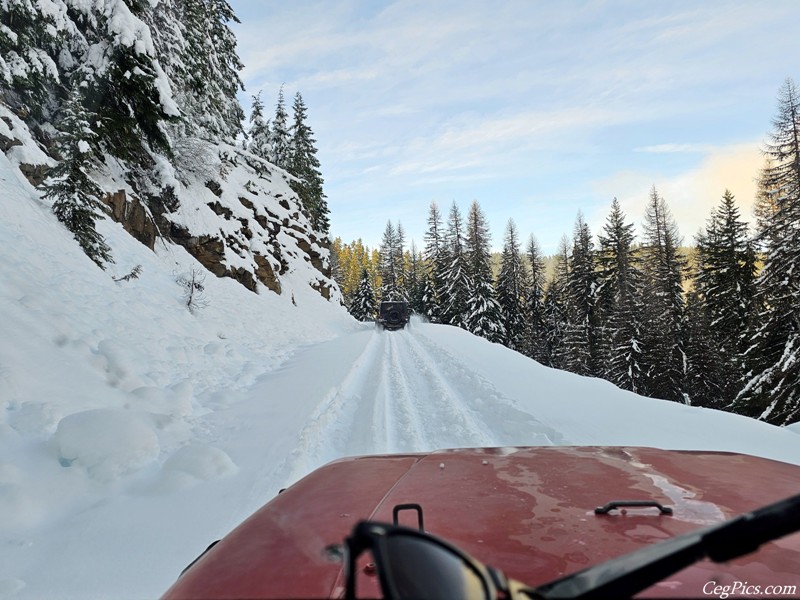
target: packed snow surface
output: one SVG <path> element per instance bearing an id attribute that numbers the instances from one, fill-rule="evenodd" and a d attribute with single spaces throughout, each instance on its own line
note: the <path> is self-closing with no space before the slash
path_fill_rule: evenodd
<path id="1" fill-rule="evenodd" d="M 99 224 L 118 261 L 102 272 L 84 255 L 15 167 L 0 153 L 0 312 L 3 316 L 0 334 L 0 598 L 154 598 L 163 593 L 193 558 L 286 486 L 324 463 L 347 455 L 430 450 L 454 447 L 533 445 L 640 445 L 666 448 L 731 450 L 800 464 L 800 435 L 739 416 L 639 397 L 603 382 L 548 369 L 516 353 L 455 328 L 413 321 L 407 330 L 386 333 L 351 319 L 336 302 L 326 302 L 302 280 L 286 276 L 281 297 L 263 289 L 255 295 L 232 280 L 206 277 L 206 307 L 192 314 L 185 308 L 176 276 L 198 266 L 182 249 L 160 244 L 153 253 L 109 221 Z M 140 277 L 114 282 L 139 264 Z"/>

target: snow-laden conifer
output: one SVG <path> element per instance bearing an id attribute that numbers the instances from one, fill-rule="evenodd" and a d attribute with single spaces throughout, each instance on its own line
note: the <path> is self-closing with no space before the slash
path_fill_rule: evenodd
<path id="1" fill-rule="evenodd" d="M 509 219 L 506 228 L 503 248 L 500 261 L 500 269 L 497 281 L 497 297 L 502 313 L 502 320 L 505 331 L 504 344 L 511 349 L 522 351 L 524 347 L 525 323 L 525 299 L 527 274 L 521 257 L 518 231 L 513 219 Z"/>
<path id="2" fill-rule="evenodd" d="M 269 120 L 264 118 L 263 111 L 264 107 L 260 90 L 256 95 L 252 96 L 252 101 L 248 137 L 247 150 L 251 153 L 258 157 L 268 161 L 271 154 Z"/>
<path id="3" fill-rule="evenodd" d="M 97 137 L 90 125 L 90 116 L 83 105 L 80 89 L 76 86 L 72 89 L 61 120 L 57 143 L 62 159 L 50 172 L 44 183 L 45 197 L 53 200 L 53 213 L 71 231 L 85 253 L 103 269 L 106 262 L 112 262 L 110 249 L 101 235 L 96 231 L 95 222 L 100 214 L 100 198 L 103 192 L 91 176 L 97 144 Z"/>
<path id="4" fill-rule="evenodd" d="M 424 236 L 425 246 L 423 255 L 427 266 L 425 281 L 425 291 L 424 296 L 425 314 L 432 323 L 441 322 L 442 315 L 441 296 L 444 284 L 444 275 L 447 265 L 447 255 L 444 237 L 444 228 L 440 211 L 436 202 L 432 201 L 429 208 L 429 213 L 427 221 L 428 226 Z"/>
<path id="5" fill-rule="evenodd" d="M 700 311 L 702 315 L 692 314 L 689 323 L 691 336 L 694 342 L 692 349 L 687 348 L 693 380 L 705 379 L 712 395 L 703 400 L 703 405 L 722 406 L 731 402 L 740 389 L 743 370 L 740 357 L 749 344 L 744 339 L 754 317 L 756 254 L 748 234 L 747 224 L 741 219 L 732 192 L 726 190 L 718 207 L 714 209 L 704 229 L 697 235 L 697 273 L 693 284 L 697 294 L 695 312 Z M 697 331 L 704 326 L 707 331 Z"/>
<path id="6" fill-rule="evenodd" d="M 746 384 L 731 406 L 735 411 L 781 425 L 800 420 L 800 94 L 792 80 L 787 80 L 779 92 L 778 112 L 765 151 L 772 163 L 763 171 L 762 187 L 770 192 L 773 210 L 765 214 L 760 224 L 759 238 L 765 254 L 765 263 L 757 281 L 757 299 L 763 307 L 752 333 L 752 342 L 745 355 L 749 372 Z"/>
<path id="7" fill-rule="evenodd" d="M 642 322 L 645 351 L 643 358 L 646 384 L 644 392 L 648 396 L 682 402 L 690 401 L 685 393 L 684 384 L 687 362 L 684 347 L 685 324 L 684 319 L 683 273 L 686 267 L 686 260 L 678 253 L 681 241 L 677 226 L 665 201 L 653 186 L 645 213 L 644 242 L 642 250 L 645 291 Z"/>
<path id="8" fill-rule="evenodd" d="M 290 152 L 291 140 L 288 122 L 288 114 L 286 111 L 283 87 L 282 85 L 280 88 L 270 135 L 270 145 L 272 149 L 271 162 L 281 168 L 288 170 L 291 157 Z"/>
<path id="9" fill-rule="evenodd" d="M 464 245 L 464 252 L 466 259 L 470 286 L 467 300 L 463 326 L 469 331 L 493 342 L 504 342 L 505 333 L 500 305 L 497 302 L 491 263 L 490 234 L 486 219 L 477 201 L 473 200 L 468 215 Z"/>
<path id="10" fill-rule="evenodd" d="M 634 239 L 633 224 L 625 223 L 625 216 L 616 198 L 613 199 L 611 211 L 603 228 L 604 234 L 599 236 L 600 249 L 597 255 L 598 275 L 597 309 L 600 328 L 599 341 L 600 346 L 598 374 L 621 388 L 640 393 L 644 390 L 644 371 L 642 361 L 644 343 L 642 337 L 642 306 L 643 278 L 638 257 L 633 248 Z"/>
<path id="11" fill-rule="evenodd" d="M 326 235 L 329 231 L 329 211 L 323 190 L 323 180 L 312 130 L 307 123 L 307 110 L 301 94 L 297 92 L 294 99 L 293 112 L 294 118 L 290 143 L 287 170 L 299 180 L 292 185 L 309 217 L 312 225 L 316 231 Z"/>
<path id="12" fill-rule="evenodd" d="M 359 284 L 353 297 L 349 309 L 350 314 L 359 321 L 369 321 L 374 320 L 376 312 L 376 300 L 372 282 L 369 272 L 366 268 L 362 268 Z"/>
<path id="13" fill-rule="evenodd" d="M 461 215 L 457 205 L 453 202 L 448 219 L 448 224 L 444 239 L 446 251 L 442 254 L 447 262 L 442 275 L 443 279 L 440 297 L 442 310 L 441 317 L 443 323 L 455 325 L 467 329 L 466 317 L 469 299 L 472 288 L 472 283 L 469 273 L 468 258 L 464 248 L 464 227 Z"/>
<path id="14" fill-rule="evenodd" d="M 525 293 L 524 332 L 523 353 L 537 361 L 543 364 L 548 364 L 547 339 L 547 331 L 544 302 L 546 286 L 546 274 L 544 261 L 535 236 L 531 234 L 528 240 L 526 254 L 528 262 L 527 278 Z"/>
<path id="15" fill-rule="evenodd" d="M 567 319 L 563 342 L 564 368 L 577 374 L 591 376 L 595 375 L 595 363 L 598 341 L 595 306 L 596 306 L 597 276 L 594 265 L 593 244 L 590 231 L 580 212 L 575 223 L 573 246 L 565 287 Z"/>

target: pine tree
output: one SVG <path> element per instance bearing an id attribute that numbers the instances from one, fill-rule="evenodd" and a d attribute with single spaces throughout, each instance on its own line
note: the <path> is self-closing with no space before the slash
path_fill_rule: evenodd
<path id="1" fill-rule="evenodd" d="M 374 320 L 376 312 L 376 301 L 373 286 L 369 272 L 366 268 L 362 268 L 359 285 L 353 297 L 349 310 L 351 315 L 359 321 L 367 321 Z"/>
<path id="2" fill-rule="evenodd" d="M 104 268 L 104 262 L 112 262 L 110 249 L 101 235 L 96 231 L 95 224 L 100 207 L 99 199 L 103 192 L 89 173 L 93 165 L 93 155 L 97 148 L 97 137 L 90 125 L 90 117 L 83 104 L 79 88 L 75 86 L 72 90 L 65 108 L 58 139 L 58 148 L 62 159 L 49 173 L 48 179 L 44 182 L 45 198 L 53 199 L 53 211 L 56 216 L 73 234 L 83 250 L 99 267 Z"/>
<path id="3" fill-rule="evenodd" d="M 30 111 L 35 119 L 43 118 L 43 109 L 49 104 L 53 90 L 60 80 L 58 66 L 54 58 L 67 43 L 68 39 L 61 23 L 48 11 L 43 10 L 40 4 L 31 0 L 14 0 L 0 3 L 0 82 L 8 84 L 0 89 L 0 99 L 18 111 Z"/>
<path id="4" fill-rule="evenodd" d="M 695 317 L 689 326 L 695 327 L 707 326 L 706 332 L 693 331 L 694 339 L 706 338 L 711 361 L 704 356 L 690 355 L 690 366 L 693 360 L 714 366 L 705 376 L 718 395 L 706 400 L 706 405 L 720 406 L 729 404 L 738 392 L 743 373 L 740 356 L 746 350 L 745 335 L 753 321 L 755 286 L 756 254 L 748 235 L 747 224 L 742 221 L 732 193 L 726 189 L 719 207 L 713 211 L 704 231 L 697 236 L 697 273 L 694 284 L 697 294 L 697 308 L 706 313 L 701 317 Z M 703 370 L 699 364 L 694 370 L 696 378 L 701 376 Z"/>
<path id="5" fill-rule="evenodd" d="M 408 269 L 406 285 L 410 304 L 411 311 L 417 314 L 425 314 L 425 276 L 423 272 L 423 260 L 413 240 L 412 240 L 408 257 L 409 269 Z"/>
<path id="6" fill-rule="evenodd" d="M 525 293 L 524 338 L 523 353 L 542 364 L 548 364 L 547 345 L 547 330 L 544 304 L 546 285 L 545 265 L 535 237 L 531 234 L 529 238 L 526 253 L 529 267 Z"/>
<path id="7" fill-rule="evenodd" d="M 588 226 L 580 212 L 575 225 L 573 248 L 565 286 L 567 323 L 564 338 L 565 369 L 580 375 L 593 376 L 595 372 L 595 361 L 598 342 L 595 309 L 597 285 L 597 279 L 594 265 L 593 244 Z"/>
<path id="8" fill-rule="evenodd" d="M 147 17 L 147 4 L 129 6 L 123 2 L 107 3 L 105 12 L 91 12 L 91 18 L 77 20 L 92 58 L 86 57 L 72 78 L 80 78 L 85 103 L 89 111 L 98 115 L 92 125 L 99 137 L 100 145 L 114 156 L 134 165 L 146 166 L 149 162 L 149 149 L 171 155 L 171 146 L 166 131 L 166 123 L 178 120 L 180 112 L 173 99 L 170 83 L 157 58 L 149 28 L 141 19 Z"/>
<path id="9" fill-rule="evenodd" d="M 446 250 L 444 254 L 447 264 L 443 273 L 442 287 L 440 297 L 442 309 L 441 319 L 443 323 L 458 326 L 466 329 L 466 316 L 472 284 L 469 274 L 469 267 L 466 253 L 464 249 L 464 228 L 460 211 L 454 201 L 449 215 L 445 241 Z"/>
<path id="10" fill-rule="evenodd" d="M 547 366 L 564 370 L 567 362 L 564 341 L 568 322 L 567 287 L 569 272 L 570 255 L 568 238 L 564 235 L 560 242 L 558 251 L 555 258 L 555 268 L 552 278 L 548 284 L 544 300 L 544 310 L 546 329 L 546 342 L 545 354 L 547 358 Z"/>
<path id="11" fill-rule="evenodd" d="M 270 162 L 281 168 L 288 170 L 290 162 L 290 148 L 291 144 L 290 135 L 288 127 L 288 115 L 286 111 L 283 89 L 281 85 L 279 92 L 270 140 L 270 145 L 272 149 L 272 153 Z"/>
<path id="12" fill-rule="evenodd" d="M 447 265 L 446 245 L 444 239 L 444 231 L 441 215 L 437 204 L 434 200 L 429 206 L 428 227 L 424 237 L 425 241 L 424 257 L 427 264 L 427 271 L 425 279 L 425 292 L 424 296 L 425 314 L 432 323 L 441 322 L 442 316 L 441 296 L 444 288 L 444 275 Z"/>
<path id="13" fill-rule="evenodd" d="M 472 333 L 494 342 L 503 342 L 505 335 L 500 306 L 496 299 L 491 265 L 490 234 L 486 219 L 477 201 L 473 200 L 468 215 L 464 248 L 470 285 L 467 303 L 467 308 L 463 326 Z"/>
<path id="14" fill-rule="evenodd" d="M 380 250 L 381 297 L 382 301 L 406 301 L 405 291 L 402 285 L 402 259 L 401 246 L 398 240 L 398 232 L 389 219 L 385 229 Z"/>
<path id="15" fill-rule="evenodd" d="M 252 105 L 250 119 L 250 127 L 248 133 L 249 143 L 248 141 L 247 150 L 256 156 L 265 160 L 269 160 L 271 154 L 269 121 L 264 119 L 263 112 L 264 106 L 259 93 L 252 97 Z"/>
<path id="16" fill-rule="evenodd" d="M 236 39 L 228 24 L 240 22 L 226 0 L 178 0 L 174 5 L 181 22 L 184 42 L 177 48 L 171 43 L 161 54 L 178 52 L 177 76 L 172 76 L 179 90 L 180 105 L 188 117 L 189 134 L 233 144 L 242 129 L 244 114 L 236 94 L 244 88 L 238 73 L 244 68 L 236 51 Z"/>
<path id="17" fill-rule="evenodd" d="M 645 243 L 642 249 L 645 297 L 643 326 L 645 377 L 645 394 L 652 397 L 682 402 L 689 400 L 685 393 L 684 384 L 687 363 L 684 347 L 685 324 L 684 320 L 683 275 L 687 263 L 679 254 L 680 238 L 677 227 L 664 200 L 653 186 L 646 211 L 644 231 Z"/>
<path id="18" fill-rule="evenodd" d="M 525 292 L 527 273 L 521 259 L 520 248 L 517 229 L 513 219 L 509 219 L 506 229 L 504 243 L 500 261 L 500 269 L 497 282 L 497 289 L 498 301 L 501 307 L 505 336 L 503 343 L 509 348 L 520 351 L 524 348 L 525 326 L 525 311 L 526 305 Z"/>
<path id="19" fill-rule="evenodd" d="M 598 374 L 619 387 L 638 393 L 644 392 L 642 356 L 643 352 L 642 327 L 642 273 L 633 246 L 634 238 L 633 225 L 625 223 L 625 216 L 616 198 L 604 227 L 604 235 L 599 236 L 600 247 L 597 258 L 598 268 L 597 312 L 600 325 L 600 341 L 602 361 L 602 369 L 598 370 Z"/>
<path id="20" fill-rule="evenodd" d="M 685 350 L 687 357 L 687 368 L 685 382 L 685 390 L 693 405 L 720 409 L 724 404 L 723 399 L 726 395 L 724 385 L 729 375 L 720 359 L 713 329 L 709 320 L 709 312 L 699 291 L 695 289 L 688 293 L 686 305 L 686 331 Z M 732 375 L 729 380 L 734 384 L 740 382 Z"/>
<path id="21" fill-rule="evenodd" d="M 312 131 L 306 122 L 306 108 L 300 92 L 296 92 L 293 105 L 294 119 L 290 144 L 287 170 L 300 181 L 293 183 L 292 187 L 300 198 L 303 206 L 307 212 L 314 229 L 326 235 L 329 231 L 329 211 L 322 188 L 323 180 L 320 170 L 320 163 L 316 156 L 317 151 Z"/>
<path id="22" fill-rule="evenodd" d="M 765 152 L 772 162 L 763 172 L 762 185 L 772 193 L 774 211 L 765 215 L 760 225 L 759 238 L 765 251 L 765 264 L 757 280 L 757 300 L 763 308 L 753 329 L 752 342 L 745 355 L 748 367 L 746 384 L 730 407 L 737 411 L 781 426 L 800 420 L 800 94 L 792 80 L 787 80 L 779 92 L 778 114 L 773 121 L 773 128 Z"/>

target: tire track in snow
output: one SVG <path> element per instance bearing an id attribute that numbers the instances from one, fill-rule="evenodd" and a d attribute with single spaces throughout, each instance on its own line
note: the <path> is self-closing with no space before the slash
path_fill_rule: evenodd
<path id="1" fill-rule="evenodd" d="M 310 412 L 305 424 L 299 432 L 290 452 L 268 478 L 286 485 L 292 484 L 310 471 L 327 462 L 348 455 L 348 447 L 354 443 L 352 433 L 355 428 L 356 417 L 363 402 L 362 394 L 371 387 L 370 382 L 374 380 L 374 372 L 378 361 L 380 340 L 376 334 L 371 336 L 364 348 L 340 382 L 329 390 Z M 365 449 L 354 453 L 367 453 Z"/>
<path id="2" fill-rule="evenodd" d="M 505 397 L 488 381 L 473 371 L 461 361 L 423 334 L 415 333 L 408 338 L 411 352 L 428 372 L 428 377 L 442 393 L 442 401 L 446 406 L 447 414 L 464 415 L 463 432 L 478 431 L 483 437 L 459 436 L 452 442 L 463 445 L 485 446 L 540 445 L 562 445 L 567 443 L 560 432 L 540 421 L 533 416 L 514 407 L 514 401 Z"/>

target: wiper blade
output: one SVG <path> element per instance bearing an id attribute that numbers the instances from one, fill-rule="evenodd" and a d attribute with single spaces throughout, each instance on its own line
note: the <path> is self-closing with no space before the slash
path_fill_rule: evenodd
<path id="1" fill-rule="evenodd" d="M 800 530 L 800 494 L 715 525 L 670 539 L 583 570 L 532 590 L 533 597 L 548 598 L 586 598 L 629 597 L 647 588 L 668 576 L 706 557 L 716 562 L 727 561 L 754 551 L 763 544 Z"/>

